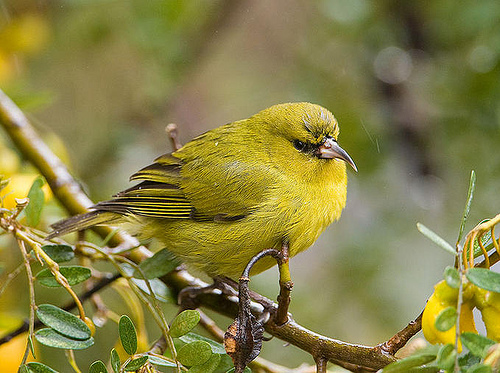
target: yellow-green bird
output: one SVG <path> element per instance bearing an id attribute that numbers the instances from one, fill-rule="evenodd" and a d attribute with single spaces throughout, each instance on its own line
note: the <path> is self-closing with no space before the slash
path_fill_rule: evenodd
<path id="1" fill-rule="evenodd" d="M 48 238 L 100 224 L 130 223 L 141 238 L 154 238 L 180 259 L 213 277 L 220 276 L 238 278 L 251 258 L 262 250 L 272 248 L 280 249 L 284 242 L 288 243 L 290 257 L 310 247 L 329 224 L 338 219 L 346 202 L 346 162 L 356 170 L 353 160 L 338 144 L 339 126 L 332 113 L 318 105 L 303 102 L 279 104 L 268 108 L 246 119 L 227 124 L 200 135 L 176 151 L 159 157 L 154 162 L 131 176 L 131 180 L 139 180 L 139 184 L 117 194 L 112 200 L 96 203 L 91 212 L 66 219 L 53 225 L 54 230 Z M 252 271 L 254 275 L 273 266 L 276 262 L 268 257 L 256 263 Z"/>

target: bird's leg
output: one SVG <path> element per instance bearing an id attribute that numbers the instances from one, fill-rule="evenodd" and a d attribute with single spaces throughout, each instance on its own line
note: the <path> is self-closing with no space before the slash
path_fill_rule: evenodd
<path id="1" fill-rule="evenodd" d="M 280 277 L 279 284 L 280 282 L 280 292 L 277 299 L 278 301 L 278 307 L 277 311 L 275 315 L 275 323 L 279 326 L 285 324 L 288 320 L 288 310 L 291 299 L 290 295 L 293 285 L 291 278 L 289 266 L 289 250 L 288 241 L 283 241 L 279 257 L 277 258 Z"/>
<path id="2" fill-rule="evenodd" d="M 239 295 L 239 307 L 238 314 L 235 320 L 229 327 L 224 336 L 224 344 L 226 351 L 232 358 L 235 368 L 235 373 L 241 373 L 245 370 L 246 365 L 256 358 L 260 352 L 263 338 L 263 326 L 262 322 L 257 320 L 251 312 L 251 302 L 249 286 L 248 285 L 250 280 L 249 273 L 255 263 L 262 258 L 269 255 L 274 257 L 278 261 L 281 256 L 280 251 L 273 249 L 268 249 L 262 251 L 253 257 L 247 265 L 240 278 L 238 283 Z"/>

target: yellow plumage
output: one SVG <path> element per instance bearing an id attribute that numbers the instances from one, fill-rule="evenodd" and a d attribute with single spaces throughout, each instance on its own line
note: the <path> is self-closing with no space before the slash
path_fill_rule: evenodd
<path id="1" fill-rule="evenodd" d="M 130 179 L 142 181 L 137 185 L 119 194 L 112 200 L 98 203 L 90 213 L 67 219 L 55 224 L 51 237 L 97 224 L 131 222 L 141 237 L 157 239 L 170 251 L 181 259 L 212 276 L 219 275 L 237 278 L 253 255 L 267 248 L 279 248 L 284 241 L 289 243 L 290 257 L 310 247 L 327 226 L 339 218 L 346 201 L 346 162 L 355 167 L 353 161 L 336 142 L 339 131 L 337 121 L 328 110 L 310 103 L 291 103 L 272 106 L 247 119 L 231 123 L 207 132 L 188 143 L 179 150 L 160 157 L 151 165 L 134 174 Z M 253 273 L 258 273 L 272 266 L 274 261 L 266 257 L 254 267 Z"/>

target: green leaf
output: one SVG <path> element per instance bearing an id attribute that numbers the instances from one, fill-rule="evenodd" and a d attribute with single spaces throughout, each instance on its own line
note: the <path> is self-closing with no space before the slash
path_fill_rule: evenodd
<path id="1" fill-rule="evenodd" d="M 250 368 L 249 367 L 245 367 L 244 371 L 242 372 L 245 373 L 252 373 Z M 230 369 L 225 373 L 233 373 L 235 372 L 235 368 L 234 367 Z"/>
<path id="2" fill-rule="evenodd" d="M 156 299 L 162 302 L 175 303 L 175 299 L 170 290 L 161 280 L 157 279 L 151 279 L 153 280 L 148 280 L 153 292 Z M 138 286 L 142 291 L 149 295 L 151 294 L 145 280 L 134 278 L 132 278 L 132 282 Z"/>
<path id="3" fill-rule="evenodd" d="M 468 280 L 475 285 L 481 288 L 486 290 L 495 292 L 500 294 L 500 273 L 495 272 L 488 269 L 482 268 L 470 268 L 465 273 Z"/>
<path id="4" fill-rule="evenodd" d="M 170 335 L 175 338 L 179 337 L 186 334 L 192 330 L 199 323 L 200 319 L 200 315 L 198 311 L 194 310 L 186 310 L 177 315 L 173 321 L 170 328 Z"/>
<path id="5" fill-rule="evenodd" d="M 489 348 L 497 342 L 478 334 L 471 332 L 464 332 L 460 335 L 460 339 L 463 345 L 474 355 L 481 358 L 485 358 Z"/>
<path id="6" fill-rule="evenodd" d="M 481 237 L 481 242 L 483 246 L 488 251 L 487 245 L 488 243 L 491 239 L 491 231 L 486 231 Z M 475 239 L 473 243 L 474 257 L 477 257 L 483 254 L 482 250 L 479 244 L 477 239 Z M 482 221 L 478 224 L 481 224 L 490 220 L 491 219 L 486 219 Z"/>
<path id="7" fill-rule="evenodd" d="M 119 356 L 115 348 L 114 347 L 111 351 L 111 355 L 110 359 L 111 365 L 112 368 L 115 373 L 119 373 L 121 364 Z"/>
<path id="8" fill-rule="evenodd" d="M 65 262 L 69 261 L 73 259 L 75 255 L 73 250 L 71 246 L 67 245 L 45 245 L 41 247 L 49 257 L 53 260 L 58 263 Z"/>
<path id="9" fill-rule="evenodd" d="M 49 328 L 39 330 L 34 334 L 37 341 L 47 346 L 56 348 L 65 349 L 86 349 L 94 344 L 94 340 L 92 337 L 86 340 L 77 340 L 69 338 L 60 334 L 53 329 Z"/>
<path id="10" fill-rule="evenodd" d="M 134 325 L 131 319 L 126 315 L 122 315 L 119 321 L 119 332 L 121 343 L 125 351 L 130 355 L 136 354 L 137 349 L 137 339 L 136 330 Z"/>
<path id="11" fill-rule="evenodd" d="M 452 288 L 458 289 L 460 285 L 460 276 L 458 271 L 456 268 L 449 266 L 448 265 L 445 269 L 444 274 L 444 278 L 447 284 Z"/>
<path id="12" fill-rule="evenodd" d="M 446 251 L 456 256 L 457 256 L 457 253 L 455 249 L 446 241 L 424 225 L 420 223 L 417 223 L 417 228 L 421 233 L 432 241 L 440 247 Z"/>
<path id="13" fill-rule="evenodd" d="M 392 363 L 388 365 L 382 369 L 382 373 L 407 373 L 411 368 L 418 367 L 431 362 L 436 359 L 436 355 L 432 354 L 421 354 L 415 355 L 409 357 Z"/>
<path id="14" fill-rule="evenodd" d="M 26 215 L 28 225 L 34 227 L 38 225 L 40 221 L 41 215 L 45 200 L 45 196 L 42 187 L 44 185 L 44 181 L 41 177 L 37 177 L 34 181 L 28 193 L 29 202 L 24 211 Z"/>
<path id="15" fill-rule="evenodd" d="M 28 345 L 31 352 L 31 353 L 36 360 L 36 357 L 34 345 L 32 337 L 32 335 L 28 335 Z"/>
<path id="16" fill-rule="evenodd" d="M 454 345 L 450 344 L 445 344 L 447 345 L 442 346 L 439 351 L 437 356 L 436 363 L 438 367 L 444 370 L 450 370 L 454 367 L 457 354 Z"/>
<path id="17" fill-rule="evenodd" d="M 420 366 L 422 367 L 417 367 L 408 369 L 406 373 L 438 373 L 442 371 L 437 367 L 435 366 Z"/>
<path id="18" fill-rule="evenodd" d="M 145 275 L 147 279 L 152 279 L 160 277 L 170 272 L 176 268 L 181 262 L 173 256 L 173 254 L 166 249 L 162 249 L 154 254 L 152 257 L 146 259 L 140 263 L 139 267 Z M 142 276 L 140 272 L 136 270 L 133 277 L 142 278 Z"/>
<path id="19" fill-rule="evenodd" d="M 75 285 L 84 281 L 91 277 L 91 271 L 89 268 L 80 266 L 61 266 L 59 269 L 60 273 L 67 279 L 70 286 Z M 47 268 L 42 270 L 36 275 L 36 279 L 43 285 L 49 287 L 57 287 L 61 286 L 50 271 L 51 270 Z"/>
<path id="20" fill-rule="evenodd" d="M 58 373 L 57 371 L 41 363 L 37 362 L 31 362 L 24 365 L 28 368 L 29 372 L 36 373 Z"/>
<path id="21" fill-rule="evenodd" d="M 108 373 L 108 372 L 105 365 L 102 361 L 98 360 L 98 361 L 93 362 L 89 368 L 89 369 L 88 373 Z"/>
<path id="22" fill-rule="evenodd" d="M 221 360 L 221 355 L 217 354 L 212 354 L 212 356 L 204 363 L 200 365 L 195 365 L 191 367 L 188 371 L 188 373 L 210 373 L 214 372 L 217 368 Z"/>
<path id="23" fill-rule="evenodd" d="M 157 356 L 151 355 L 149 355 L 149 362 L 152 364 L 160 366 L 169 367 L 176 367 L 177 365 L 173 362 Z"/>
<path id="24" fill-rule="evenodd" d="M 468 373 L 492 373 L 492 369 L 491 366 L 489 366 L 481 364 L 476 364 L 472 366 L 465 372 Z"/>
<path id="25" fill-rule="evenodd" d="M 459 231 L 459 234 L 457 242 L 460 242 L 463 236 L 463 234 L 465 227 L 469 214 L 472 201 L 475 188 L 476 178 L 475 171 L 473 170 L 472 169 L 471 173 L 468 192 L 466 203 L 463 214 Z"/>
<path id="26" fill-rule="evenodd" d="M 196 341 L 185 345 L 181 347 L 178 351 L 177 358 L 183 365 L 188 366 L 200 365 L 203 364 L 209 360 L 212 354 L 211 346 L 207 342 L 203 341 Z"/>
<path id="27" fill-rule="evenodd" d="M 135 371 L 137 370 L 145 364 L 148 360 L 148 358 L 147 354 L 136 359 L 131 360 L 124 368 L 125 371 Z"/>
<path id="28" fill-rule="evenodd" d="M 458 358 L 459 366 L 463 368 L 471 367 L 471 366 L 480 362 L 481 358 L 477 356 L 473 355 L 470 351 L 465 354 L 466 355 L 461 356 Z"/>
<path id="29" fill-rule="evenodd" d="M 457 316 L 457 311 L 455 307 L 451 306 L 442 310 L 437 317 L 435 322 L 435 326 L 438 331 L 444 332 L 450 329 L 455 325 Z"/>
<path id="30" fill-rule="evenodd" d="M 53 305 L 47 304 L 41 304 L 36 311 L 38 317 L 43 324 L 52 328 L 61 334 L 73 339 L 84 340 L 91 338 L 91 332 L 86 323 L 76 316 Z"/>
<path id="31" fill-rule="evenodd" d="M 188 333 L 178 338 L 185 343 L 190 343 L 196 341 L 203 341 L 208 343 L 211 347 L 213 353 L 216 354 L 225 354 L 226 352 L 224 346 L 220 343 L 214 341 L 210 339 L 194 333 Z"/>
<path id="32" fill-rule="evenodd" d="M 20 366 L 18 372 L 19 373 L 30 373 L 30 371 L 27 366 L 23 364 L 23 365 Z"/>

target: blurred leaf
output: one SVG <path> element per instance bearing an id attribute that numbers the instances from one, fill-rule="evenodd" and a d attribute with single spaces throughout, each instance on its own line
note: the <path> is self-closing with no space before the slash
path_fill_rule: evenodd
<path id="1" fill-rule="evenodd" d="M 77 340 L 69 338 L 58 333 L 54 329 L 48 328 L 43 329 L 39 330 L 35 333 L 35 337 L 37 341 L 44 345 L 51 347 L 63 349 L 86 349 L 94 344 L 94 340 L 92 337 L 86 340 Z"/>
<path id="2" fill-rule="evenodd" d="M 89 368 L 89 369 L 88 373 L 108 373 L 108 372 L 105 365 L 102 361 L 98 360 L 98 361 L 93 362 Z"/>
<path id="3" fill-rule="evenodd" d="M 471 367 L 471 366 L 480 362 L 481 358 L 473 354 L 470 351 L 464 355 L 459 357 L 459 365 L 463 368 Z M 463 332 L 462 335 L 464 334 Z"/>
<path id="4" fill-rule="evenodd" d="M 114 347 L 111 351 L 111 355 L 110 360 L 111 366 L 114 372 L 115 373 L 119 373 L 121 364 L 119 356 L 115 348 Z"/>
<path id="5" fill-rule="evenodd" d="M 251 369 L 247 366 L 244 370 L 243 373 L 252 373 Z M 225 373 L 233 373 L 235 372 L 235 368 L 234 367 L 230 369 Z"/>
<path id="6" fill-rule="evenodd" d="M 136 359 L 131 360 L 129 363 L 128 362 L 124 368 L 124 371 L 135 371 L 142 367 L 148 360 L 148 356 L 146 355 L 144 356 L 142 356 Z"/>
<path id="7" fill-rule="evenodd" d="M 465 372 L 468 373 L 492 373 L 492 369 L 491 366 L 489 366 L 481 364 L 476 364 L 472 366 Z"/>
<path id="8" fill-rule="evenodd" d="M 165 284 L 165 283 L 158 279 L 152 279 L 148 280 L 153 292 L 156 299 L 162 302 L 175 303 L 175 299 L 170 290 Z M 151 295 L 148 287 L 145 280 L 134 278 L 132 278 L 132 282 L 138 286 L 142 291 L 149 295 Z"/>
<path id="9" fill-rule="evenodd" d="M 47 304 L 41 304 L 36 311 L 38 317 L 43 324 L 52 328 L 61 334 L 73 339 L 85 340 L 91 338 L 91 332 L 88 326 L 78 317 L 53 305 Z"/>
<path id="10" fill-rule="evenodd" d="M 465 273 L 468 280 L 475 285 L 483 289 L 495 292 L 500 294 L 500 273 L 495 272 L 485 268 L 470 268 Z"/>
<path id="11" fill-rule="evenodd" d="M 420 223 L 417 223 L 417 228 L 421 233 L 432 241 L 440 247 L 446 251 L 456 256 L 457 254 L 456 250 L 447 242 L 446 241 L 424 225 Z"/>
<path id="12" fill-rule="evenodd" d="M 60 273 L 67 279 L 70 286 L 72 286 L 82 282 L 90 278 L 91 276 L 91 271 L 89 268 L 80 266 L 61 266 L 59 269 Z M 56 280 L 52 273 L 51 273 L 50 269 L 47 268 L 42 270 L 36 275 L 36 279 L 43 285 L 49 287 L 57 287 L 61 286 Z"/>
<path id="13" fill-rule="evenodd" d="M 196 341 L 187 344 L 181 347 L 178 351 L 177 358 L 183 365 L 188 366 L 200 365 L 203 364 L 209 360 L 212 354 L 212 351 L 210 346 L 207 342 L 203 341 Z"/>
<path id="14" fill-rule="evenodd" d="M 432 354 L 420 354 L 418 355 L 414 355 L 409 357 L 392 363 L 382 369 L 381 373 L 408 373 L 410 368 L 418 367 L 431 362 L 436 359 L 436 355 Z"/>
<path id="15" fill-rule="evenodd" d="M 438 367 L 444 370 L 450 370 L 454 367 L 455 363 L 456 356 L 457 354 L 453 344 L 447 344 L 443 346 L 442 346 L 439 351 L 436 359 L 436 363 Z"/>
<path id="16" fill-rule="evenodd" d="M 28 193 L 29 202 L 24 211 L 26 215 L 28 225 L 34 227 L 38 225 L 40 221 L 41 215 L 45 200 L 45 196 L 42 187 L 44 185 L 44 181 L 42 177 L 37 177 L 34 181 Z"/>
<path id="17" fill-rule="evenodd" d="M 27 369 L 28 367 L 29 372 L 38 373 L 58 373 L 57 371 L 41 363 L 37 362 L 30 362 L 26 364 Z"/>
<path id="18" fill-rule="evenodd" d="M 30 371 L 27 366 L 23 364 L 23 365 L 20 366 L 18 372 L 19 373 L 30 373 Z"/>
<path id="19" fill-rule="evenodd" d="M 457 316 L 457 312 L 455 307 L 450 306 L 442 310 L 437 317 L 435 322 L 435 326 L 438 331 L 444 332 L 450 329 L 455 325 Z"/>
<path id="20" fill-rule="evenodd" d="M 70 261 L 75 257 L 74 252 L 71 246 L 67 245 L 45 245 L 41 247 L 49 257 L 53 260 L 58 263 Z"/>
<path id="21" fill-rule="evenodd" d="M 121 343 L 125 351 L 130 355 L 136 354 L 137 349 L 137 339 L 136 330 L 134 325 L 131 319 L 126 315 L 122 315 L 119 322 L 119 332 Z"/>
<path id="22" fill-rule="evenodd" d="M 162 276 L 170 272 L 176 268 L 180 263 L 180 261 L 174 257 L 171 252 L 166 249 L 162 249 L 154 254 L 152 257 L 146 259 L 140 263 L 139 267 L 145 275 L 147 279 L 154 279 Z M 136 270 L 134 273 L 134 277 L 143 278 L 140 272 Z"/>
<path id="23" fill-rule="evenodd" d="M 188 371 L 190 373 L 210 373 L 214 372 L 217 368 L 221 360 L 221 355 L 219 354 L 212 354 L 212 356 L 204 363 L 200 365 L 195 365 L 191 367 Z"/>
<path id="24" fill-rule="evenodd" d="M 475 171 L 473 170 L 472 169 L 471 173 L 468 192 L 466 203 L 463 214 L 459 231 L 458 239 L 457 242 L 460 242 L 463 236 L 463 234 L 465 227 L 469 214 L 475 188 L 476 178 Z"/>
<path id="25" fill-rule="evenodd" d="M 194 310 L 185 310 L 175 317 L 171 325 L 170 330 L 170 335 L 175 338 L 180 337 L 186 334 L 192 330 L 199 323 L 200 319 L 200 315 L 198 311 Z"/>
<path id="26" fill-rule="evenodd" d="M 489 348 L 497 342 L 476 333 L 470 332 L 464 332 L 460 335 L 460 339 L 462 343 L 470 352 L 472 354 L 478 357 L 483 358 L 485 357 L 487 353 Z"/>
<path id="27" fill-rule="evenodd" d="M 149 361 L 151 364 L 168 367 L 176 367 L 177 365 L 173 362 L 170 361 L 156 356 L 150 355 L 149 356 Z"/>
<path id="28" fill-rule="evenodd" d="M 190 343 L 196 341 L 203 341 L 208 343 L 211 347 L 213 353 L 218 354 L 225 354 L 226 352 L 224 346 L 220 343 L 217 342 L 210 339 L 194 333 L 188 333 L 178 338 L 182 341 L 186 343 Z"/>
<path id="29" fill-rule="evenodd" d="M 460 278 L 458 270 L 456 268 L 449 266 L 448 265 L 445 269 L 444 274 L 444 278 L 448 286 L 452 288 L 458 289 L 460 285 Z"/>

